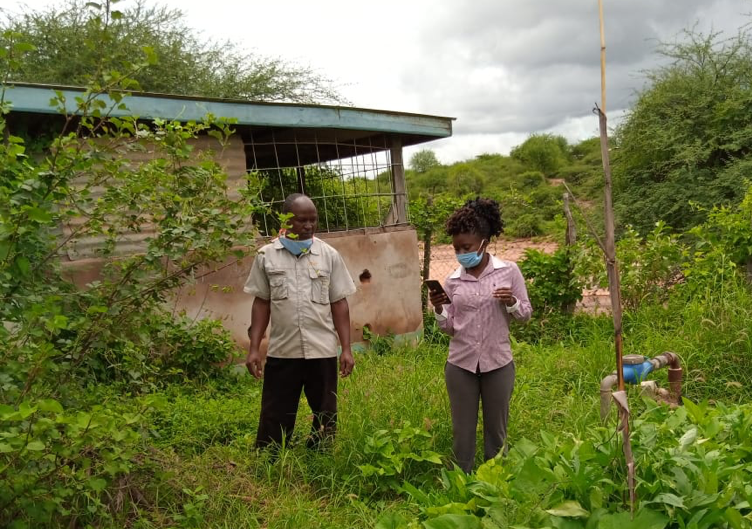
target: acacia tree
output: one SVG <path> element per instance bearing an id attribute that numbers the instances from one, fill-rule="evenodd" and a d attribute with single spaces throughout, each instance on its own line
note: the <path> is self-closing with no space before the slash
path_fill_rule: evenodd
<path id="1" fill-rule="evenodd" d="M 107 0 L 101 4 L 79 0 L 67 0 L 67 3 L 41 10 L 18 13 L 0 10 L 0 33 L 10 30 L 22 41 L 33 46 L 33 50 L 23 56 L 11 81 L 87 86 L 94 79 L 113 70 L 117 70 L 143 56 L 144 47 L 153 52 L 157 61 L 149 67 L 133 73 L 132 77 L 144 91 L 251 100 L 300 102 L 344 102 L 331 81 L 310 68 L 292 64 L 280 58 L 266 57 L 247 52 L 235 43 L 204 41 L 197 30 L 187 27 L 183 11 L 138 0 L 119 10 L 120 0 Z M 7 42 L 0 42 L 0 47 L 7 47 Z"/>
<path id="2" fill-rule="evenodd" d="M 617 132 L 614 154 L 614 170 L 618 213 L 621 218 L 627 219 L 644 234 L 650 231 L 657 221 L 663 220 L 675 229 L 683 231 L 704 221 L 708 209 L 716 205 L 735 204 L 742 199 L 746 187 L 744 181 L 752 172 L 752 124 L 749 119 L 752 109 L 752 43 L 748 30 L 742 30 L 730 39 L 719 33 L 703 34 L 687 30 L 684 41 L 663 45 L 658 51 L 672 62 L 647 74 L 650 86 L 640 93 L 634 106 Z"/>
<path id="3" fill-rule="evenodd" d="M 422 149 L 414 154 L 410 159 L 410 163 L 409 164 L 410 168 L 418 173 L 424 173 L 441 165 L 436 156 L 433 150 L 427 149 Z"/>

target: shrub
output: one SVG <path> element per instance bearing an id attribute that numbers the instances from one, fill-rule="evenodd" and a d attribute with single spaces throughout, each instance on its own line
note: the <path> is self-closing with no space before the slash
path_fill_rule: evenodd
<path id="1" fill-rule="evenodd" d="M 507 221 L 505 228 L 505 233 L 513 237 L 522 238 L 527 238 L 537 236 L 543 233 L 540 216 L 531 213 L 522 213 L 521 215 L 513 217 Z"/>
<path id="2" fill-rule="evenodd" d="M 425 492 L 412 488 L 406 489 L 411 500 L 420 508 L 423 527 L 565 527 L 573 529 L 591 527 L 649 528 L 682 527 L 746 527 L 751 514 L 749 482 L 752 478 L 752 405 L 713 408 L 688 401 L 675 411 L 647 400 L 647 411 L 633 421 L 632 441 L 637 473 L 636 496 L 639 502 L 633 518 L 625 507 L 626 475 L 620 443 L 609 428 L 592 428 L 584 438 L 542 432 L 539 444 L 524 439 L 516 443 L 506 458 L 498 457 L 482 465 L 474 476 L 458 471 L 443 471 L 443 491 Z M 393 527 L 419 527 L 419 521 L 396 520 L 392 517 Z"/>
<path id="3" fill-rule="evenodd" d="M 634 310 L 645 302 L 656 303 L 663 303 L 668 299 L 673 285 L 682 280 L 681 271 L 686 248 L 672 235 L 664 222 L 658 222 L 651 233 L 644 239 L 629 226 L 616 245 L 616 249 L 620 275 L 622 303 L 627 310 Z M 591 241 L 583 259 L 578 261 L 577 272 L 586 282 L 604 287 L 609 285 L 602 251 Z"/>
<path id="4" fill-rule="evenodd" d="M 561 248 L 552 254 L 547 254 L 538 250 L 530 249 L 526 250 L 524 257 L 519 263 L 520 269 L 528 285 L 528 292 L 531 303 L 536 311 L 547 312 L 558 310 L 571 310 L 576 302 L 582 299 L 582 280 L 573 273 L 575 264 L 573 249 Z"/>
<path id="5" fill-rule="evenodd" d="M 0 523 L 6 527 L 24 527 L 55 526 L 61 519 L 76 520 L 81 524 L 109 519 L 108 487 L 120 476 L 128 473 L 132 468 L 141 443 L 140 429 L 143 425 L 143 409 L 129 414 L 102 405 L 83 411 L 65 410 L 59 402 L 51 399 L 26 399 L 17 406 L 0 405 L 0 479 L 4 485 L 0 489 Z"/>

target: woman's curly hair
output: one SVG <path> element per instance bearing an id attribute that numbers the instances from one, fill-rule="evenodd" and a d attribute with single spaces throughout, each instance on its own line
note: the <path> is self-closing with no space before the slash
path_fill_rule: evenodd
<path id="1" fill-rule="evenodd" d="M 495 200 L 477 197 L 476 199 L 467 201 L 464 205 L 453 213 L 446 222 L 446 233 L 451 236 L 466 233 L 472 233 L 490 241 L 491 237 L 500 235 L 503 231 L 503 222 L 501 216 L 501 211 L 499 203 Z"/>

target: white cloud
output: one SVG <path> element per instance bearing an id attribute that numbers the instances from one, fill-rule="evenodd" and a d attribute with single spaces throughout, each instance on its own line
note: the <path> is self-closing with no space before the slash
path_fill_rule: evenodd
<path id="1" fill-rule="evenodd" d="M 163 0 L 164 4 L 181 9 L 187 16 L 187 22 L 209 38 L 232 40 L 263 55 L 279 56 L 315 68 L 338 83 L 344 96 L 357 106 L 402 111 L 455 116 L 455 137 L 426 145 L 435 149 L 444 164 L 487 152 L 506 152 L 532 132 L 554 131 L 573 141 L 596 134 L 597 121 L 590 111 L 600 95 L 598 14 L 596 0 L 444 0 L 440 2 L 383 0 L 377 4 L 339 0 L 279 0 L 275 2 L 228 0 Z M 752 10 L 749 0 L 605 0 L 608 62 L 609 109 L 625 109 L 645 82 L 640 72 L 657 64 L 659 59 L 653 52 L 658 40 L 667 40 L 698 20 L 700 28 L 733 31 L 747 20 L 741 15 Z M 11 1 L 5 8 L 20 10 L 23 3 L 34 9 L 54 3 L 50 0 Z M 132 0 L 123 0 L 120 5 L 127 6 Z"/>

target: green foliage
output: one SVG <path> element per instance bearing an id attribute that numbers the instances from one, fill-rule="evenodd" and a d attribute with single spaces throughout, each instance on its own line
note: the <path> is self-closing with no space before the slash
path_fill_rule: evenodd
<path id="1" fill-rule="evenodd" d="M 179 9 L 151 5 L 143 0 L 132 3 L 120 10 L 117 1 L 97 3 L 80 0 L 68 0 L 61 5 L 34 11 L 26 9 L 17 14 L 4 10 L 4 20 L 0 20 L 0 31 L 11 30 L 28 48 L 28 53 L 16 61 L 12 80 L 63 85 L 88 86 L 92 80 L 115 71 L 128 71 L 140 90 L 153 92 L 266 101 L 325 102 L 342 102 L 331 81 L 309 67 L 297 66 L 279 58 L 262 57 L 246 51 L 233 42 L 208 42 L 195 30 L 186 25 L 184 13 Z M 142 56 L 145 47 L 159 60 L 147 67 L 131 69 L 133 59 Z M 10 42 L 7 35 L 0 42 L 0 48 Z M 0 55 L 0 71 L 4 61 Z"/>
<path id="2" fill-rule="evenodd" d="M 682 264 L 686 254 L 686 249 L 670 232 L 664 222 L 658 222 L 652 231 L 644 239 L 629 225 L 616 246 L 620 275 L 622 304 L 628 310 L 635 309 L 645 302 L 654 303 L 664 303 L 671 293 L 671 287 L 683 279 L 682 273 Z M 604 288 L 609 286 L 603 254 L 600 248 L 591 241 L 584 257 L 578 263 L 577 273 L 585 278 L 587 282 Z"/>
<path id="3" fill-rule="evenodd" d="M 149 321 L 139 322 L 140 332 L 137 340 L 117 339 L 108 347 L 100 350 L 84 364 L 97 379 L 104 382 L 124 382 L 137 391 L 146 391 L 167 383 L 187 379 L 206 379 L 217 375 L 229 361 L 238 356 L 237 346 L 227 330 L 222 325 L 220 321 L 211 319 L 193 320 L 181 315 L 175 315 L 165 312 L 157 312 L 148 315 Z M 135 317 L 130 324 L 137 324 Z"/>
<path id="4" fill-rule="evenodd" d="M 58 401 L 51 399 L 28 399 L 16 406 L 0 405 L 0 478 L 4 484 L 0 491 L 0 522 L 7 527 L 31 527 L 52 526 L 59 519 L 78 519 L 81 523 L 109 518 L 108 487 L 134 467 L 134 458 L 140 448 L 144 408 L 133 412 L 114 409 L 108 406 L 95 406 L 85 411 L 64 408 Z"/>
<path id="5" fill-rule="evenodd" d="M 615 192 L 619 216 L 633 224 L 640 233 L 646 233 L 661 219 L 679 232 L 701 223 L 711 207 L 739 203 L 746 187 L 744 181 L 749 175 L 749 156 L 752 145 L 752 126 L 744 117 L 752 111 L 752 89 L 747 82 L 752 71 L 752 49 L 749 30 L 743 29 L 734 37 L 727 39 L 716 33 L 706 35 L 689 31 L 685 33 L 685 40 L 662 46 L 661 54 L 671 60 L 669 64 L 649 73 L 650 86 L 641 92 L 634 106 L 617 130 L 613 163 L 616 187 Z M 692 208 L 691 203 L 699 204 L 702 208 Z"/>
<path id="6" fill-rule="evenodd" d="M 425 173 L 440 166 L 441 165 L 433 151 L 429 149 L 422 149 L 414 154 L 410 159 L 409 166 L 412 170 L 418 173 Z"/>
<path id="7" fill-rule="evenodd" d="M 746 266 L 752 259 L 752 185 L 750 185 L 742 201 L 737 207 L 717 206 L 706 212 L 707 220 L 704 224 L 693 228 L 690 232 L 696 239 L 695 252 L 704 255 L 708 253 L 721 253 L 727 256 L 735 265 Z"/>
<path id="8" fill-rule="evenodd" d="M 553 176 L 567 161 L 569 154 L 569 148 L 566 140 L 562 137 L 549 134 L 532 134 L 527 140 L 520 145 L 512 149 L 510 156 L 518 160 L 527 166 L 548 176 Z"/>
<path id="9" fill-rule="evenodd" d="M 116 107 L 125 110 L 128 91 L 138 85 L 129 75 L 154 60 L 148 52 L 140 64 L 124 63 L 120 72 L 102 72 L 74 102 L 76 113 L 66 114 L 64 96 L 57 91 L 50 104 L 60 110 L 63 126 L 42 156 L 30 157 L 23 139 L 6 129 L 7 105 L 0 101 L 0 130 L 8 140 L 0 143 L 0 360 L 0 477 L 5 485 L 0 493 L 0 523 L 15 527 L 98 526 L 109 521 L 121 486 L 142 456 L 137 450 L 147 436 L 142 414 L 152 404 L 121 403 L 116 407 L 96 401 L 97 382 L 117 381 L 140 393 L 172 381 L 215 374 L 217 363 L 226 361 L 235 347 L 217 322 L 193 322 L 183 317 L 173 322 L 165 308 L 175 289 L 188 286 L 207 264 L 247 254 L 236 249 L 252 242 L 247 220 L 253 208 L 230 198 L 227 177 L 210 152 L 195 153 L 191 141 L 199 135 L 214 137 L 217 149 L 223 149 L 233 132 L 228 123 L 208 115 L 204 123 L 156 121 L 148 126 L 134 118 L 109 118 L 110 109 L 100 96 L 105 92 Z M 100 242 L 92 256 L 101 258 L 97 278 L 83 288 L 74 288 L 60 262 L 61 255 L 82 256 L 83 240 Z M 128 237 L 144 239 L 139 254 L 122 252 L 121 242 Z M 0 58 L 7 59 L 17 52 L 31 53 L 34 49 L 10 44 Z M 149 151 L 149 161 L 131 164 L 128 154 Z M 21 59 L 6 60 L 9 74 L 20 68 Z M 251 202 L 252 186 L 240 193 Z"/>
<path id="10" fill-rule="evenodd" d="M 449 216 L 463 204 L 463 200 L 447 194 L 442 194 L 435 197 L 423 198 L 418 198 L 410 201 L 409 208 L 411 222 L 418 232 L 420 238 L 442 231 Z"/>
<path id="11" fill-rule="evenodd" d="M 429 472 L 433 465 L 442 465 L 441 456 L 432 450 L 432 437 L 430 433 L 423 429 L 411 426 L 409 422 L 405 422 L 402 427 L 389 430 L 379 430 L 365 439 L 364 452 L 370 461 L 358 466 L 362 476 L 375 485 L 376 489 L 386 489 L 399 490 L 402 482 L 406 474 L 412 475 L 414 479 L 419 479 L 422 472 Z"/>
<path id="12" fill-rule="evenodd" d="M 411 200 L 411 218 L 420 229 L 423 220 L 412 216 L 416 214 L 425 216 L 431 213 L 423 211 L 429 197 L 447 196 L 460 201 L 480 195 L 494 198 L 500 202 L 506 226 L 506 233 L 513 237 L 529 237 L 546 234 L 560 236 L 560 225 L 555 222 L 562 213 L 561 199 L 564 188 L 549 184 L 540 167 L 513 156 L 485 154 L 474 159 L 445 166 L 432 167 L 423 172 L 408 171 L 406 176 L 409 196 Z M 548 138 L 543 141 L 562 153 L 558 176 L 576 175 L 569 184 L 579 198 L 590 199 L 598 196 L 602 188 L 602 174 L 599 145 L 596 141 L 587 140 L 570 148 L 557 138 Z"/>
<path id="13" fill-rule="evenodd" d="M 745 527 L 751 518 L 749 481 L 752 477 L 752 409 L 749 405 L 712 408 L 685 400 L 685 406 L 673 412 L 666 407 L 646 401 L 647 411 L 634 421 L 633 448 L 637 471 L 637 497 L 641 500 L 633 519 L 624 509 L 622 498 L 626 491 L 626 470 L 621 461 L 619 437 L 605 428 L 592 428 L 584 438 L 542 432 L 539 445 L 523 439 L 517 442 L 506 459 L 498 457 L 480 467 L 475 475 L 468 476 L 458 471 L 443 471 L 443 490 L 432 494 L 408 487 L 407 492 L 420 508 L 424 527 L 569 527 L 573 528 L 602 527 L 664 528 L 669 527 Z M 412 527 L 405 522 L 396 527 Z"/>
<path id="14" fill-rule="evenodd" d="M 389 175 L 383 174 L 373 178 L 358 176 L 343 176 L 338 168 L 314 166 L 307 166 L 305 192 L 311 197 L 319 213 L 319 224 L 322 229 L 336 231 L 356 228 L 381 226 L 392 204 L 391 196 L 377 196 L 390 190 L 390 184 L 382 180 Z M 275 236 L 281 227 L 280 215 L 284 200 L 288 194 L 299 191 L 299 175 L 295 168 L 281 168 L 281 169 L 258 171 L 251 176 L 260 189 L 258 196 L 256 212 L 253 219 L 268 236 Z M 264 204 L 259 200 L 263 196 Z"/>
<path id="15" fill-rule="evenodd" d="M 525 250 L 524 258 L 518 264 L 527 283 L 529 297 L 535 311 L 546 312 L 564 310 L 568 307 L 573 307 L 575 303 L 582 299 L 583 281 L 574 273 L 575 259 L 574 250 L 565 247 L 551 254 L 532 249 Z"/>
<path id="16" fill-rule="evenodd" d="M 380 356 L 393 352 L 395 345 L 395 336 L 391 333 L 385 336 L 381 336 L 371 331 L 368 327 L 364 327 L 363 332 L 363 339 L 369 343 L 368 351 Z"/>
<path id="17" fill-rule="evenodd" d="M 524 213 L 520 215 L 512 217 L 505 226 L 505 233 L 510 236 L 518 238 L 528 238 L 538 236 L 543 233 L 542 223 L 540 217 L 533 213 Z"/>
<path id="18" fill-rule="evenodd" d="M 199 454 L 214 446 L 224 446 L 236 442 L 247 447 L 246 440 L 252 441 L 252 435 L 258 424 L 257 414 L 248 413 L 249 400 L 258 401 L 260 397 L 260 385 L 239 388 L 237 384 L 231 384 L 227 389 L 212 391 L 212 386 L 190 386 L 181 390 L 176 387 L 164 394 L 170 405 L 155 409 L 149 418 L 156 433 L 154 444 L 159 447 L 173 450 L 181 455 Z M 232 395 L 232 392 L 242 392 L 242 396 Z"/>

